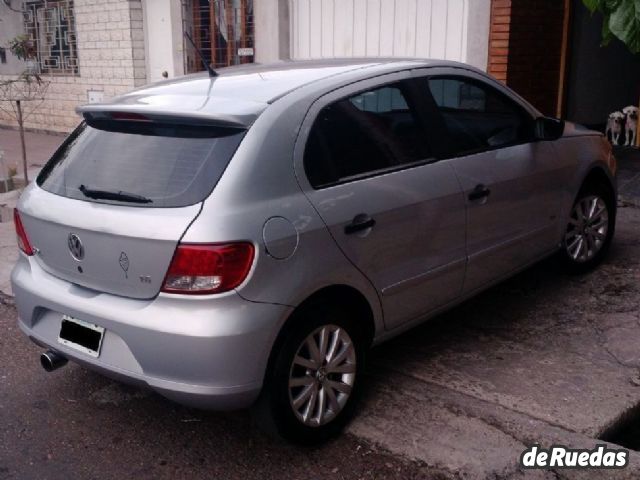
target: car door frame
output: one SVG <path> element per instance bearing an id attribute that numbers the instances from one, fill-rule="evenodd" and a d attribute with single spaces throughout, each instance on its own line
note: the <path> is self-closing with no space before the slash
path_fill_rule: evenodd
<path id="1" fill-rule="evenodd" d="M 410 97 L 406 100 L 414 106 L 418 120 L 423 124 L 426 118 L 423 99 L 416 95 L 416 85 L 412 69 L 406 69 L 396 72 L 377 75 L 338 87 L 317 97 L 310 106 L 300 127 L 294 148 L 294 170 L 301 189 L 316 211 L 318 210 L 309 196 L 309 192 L 316 190 L 307 177 L 304 166 L 304 152 L 311 130 L 318 115 L 326 106 L 364 91 L 380 88 L 393 83 L 404 81 L 409 85 Z M 384 307 L 385 303 L 384 295 L 402 287 L 398 283 L 389 285 L 382 289 L 375 285 L 372 279 L 356 265 L 345 253 L 345 257 L 360 271 L 376 291 L 383 308 L 383 317 L 387 331 L 395 330 L 403 328 L 408 324 L 414 324 L 430 315 L 432 311 L 439 310 L 445 305 L 440 305 L 402 323 L 390 324 Z M 456 268 L 460 269 L 462 279 L 454 299 L 448 301 L 446 305 L 454 303 L 462 293 L 466 263 L 466 244 L 462 249 L 463 253 L 458 260 L 425 271 L 420 275 L 405 279 L 402 283 L 406 282 L 407 286 L 421 282 L 422 277 L 433 274 L 443 275 Z M 423 167 L 430 164 L 440 163 L 436 155 L 431 158 L 395 167 L 369 172 L 349 178 L 345 181 L 332 184 L 328 188 L 334 186 L 411 169 Z M 431 152 L 435 153 L 434 144 L 428 141 Z M 460 190 L 461 206 L 465 204 Z M 452 169 L 453 179 L 455 175 Z"/>

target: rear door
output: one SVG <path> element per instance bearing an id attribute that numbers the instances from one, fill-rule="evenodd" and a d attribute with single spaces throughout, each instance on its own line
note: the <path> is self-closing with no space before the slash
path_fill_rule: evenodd
<path id="1" fill-rule="evenodd" d="M 35 185 L 26 191 L 20 203 L 22 220 L 32 245 L 37 249 L 36 261 L 47 272 L 73 283 L 98 291 L 136 298 L 152 298 L 158 293 L 177 244 L 188 227 L 198 214 L 203 200 L 210 194 L 243 137 L 244 130 L 213 127 L 198 127 L 143 121 L 138 122 L 113 120 L 91 125 L 83 124 L 68 138 L 41 172 Z"/>
<path id="2" fill-rule="evenodd" d="M 343 252 L 361 272 L 368 277 L 380 294 L 387 328 L 393 328 L 455 299 L 460 293 L 464 276 L 465 256 L 465 223 L 464 200 L 456 177 L 450 164 L 435 162 L 428 138 L 428 127 L 421 119 L 414 101 L 413 85 L 408 72 L 366 81 L 337 90 L 323 97 L 314 104 L 306 118 L 296 148 L 296 169 L 303 189 L 319 213 Z"/>
<path id="3" fill-rule="evenodd" d="M 566 170 L 558 160 L 551 143 L 534 141 L 534 118 L 523 106 L 474 74 L 430 74 L 422 86 L 433 96 L 435 114 L 445 126 L 446 134 L 440 137 L 442 155 L 453 167 L 463 188 L 467 209 L 467 243 L 468 263 L 464 291 L 469 293 L 537 259 L 554 248 L 559 240 L 557 233 L 558 216 L 567 179 Z"/>

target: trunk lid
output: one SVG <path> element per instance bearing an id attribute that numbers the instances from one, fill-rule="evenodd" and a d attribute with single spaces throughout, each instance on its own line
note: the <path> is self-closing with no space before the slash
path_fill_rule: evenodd
<path id="1" fill-rule="evenodd" d="M 21 218 L 30 242 L 36 251 L 34 259 L 44 270 L 55 276 L 89 289 L 132 298 L 147 299 L 155 297 L 159 291 L 179 240 L 200 210 L 200 204 L 181 208 L 154 209 L 151 216 L 148 209 L 92 203 L 56 196 L 33 185 L 24 193 L 19 206 Z M 74 257 L 70 243 L 71 238 L 78 239 L 82 252 L 80 260 Z"/>
<path id="2" fill-rule="evenodd" d="M 69 136 L 43 169 L 36 182 L 25 191 L 18 206 L 26 234 L 36 251 L 35 259 L 44 270 L 67 281 L 101 292 L 142 299 L 152 298 L 158 294 L 178 243 L 189 226 L 199 213 L 203 202 L 215 187 L 244 136 L 245 129 L 205 125 L 188 125 L 156 122 L 142 116 L 123 115 L 124 120 L 102 117 L 96 123 L 83 124 Z"/>

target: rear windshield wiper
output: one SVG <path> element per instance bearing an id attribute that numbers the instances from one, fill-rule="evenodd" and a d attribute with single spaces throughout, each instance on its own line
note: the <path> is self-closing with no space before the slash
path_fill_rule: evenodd
<path id="1" fill-rule="evenodd" d="M 100 199 L 111 200 L 135 203 L 151 203 L 154 201 L 144 196 L 120 191 L 110 191 L 87 188 L 85 185 L 80 185 L 79 189 L 86 197 L 94 199 Z"/>

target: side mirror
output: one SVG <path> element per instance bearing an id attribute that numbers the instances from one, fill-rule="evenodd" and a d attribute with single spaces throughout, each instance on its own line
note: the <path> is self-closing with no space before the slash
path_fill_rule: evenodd
<path id="1" fill-rule="evenodd" d="M 565 128 L 565 121 L 559 119 L 547 117 L 538 117 L 535 122 L 535 136 L 536 140 L 551 141 L 559 139 L 563 136 Z"/>

